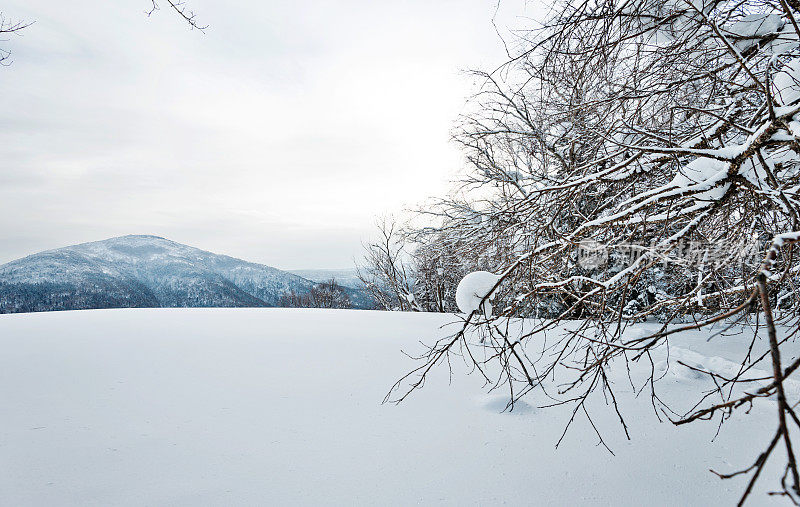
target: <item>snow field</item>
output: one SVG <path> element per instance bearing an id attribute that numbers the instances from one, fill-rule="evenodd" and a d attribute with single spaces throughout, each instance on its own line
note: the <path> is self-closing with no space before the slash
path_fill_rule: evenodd
<path id="1" fill-rule="evenodd" d="M 446 368 L 436 370 L 425 387 L 399 406 L 380 404 L 391 383 L 416 364 L 399 351 L 421 352 L 418 340 L 429 341 L 455 330 L 456 315 L 280 309 L 131 309 L 10 315 L 0 317 L 0 421 L 0 493 L 6 505 L 471 505 L 715 505 L 735 503 L 747 479 L 721 482 L 707 470 L 730 471 L 750 464 L 775 429 L 772 402 L 757 403 L 750 414 L 726 425 L 714 442 L 715 423 L 686 428 L 656 421 L 646 393 L 635 399 L 622 371 L 611 372 L 633 439 L 627 442 L 613 412 L 597 396 L 589 407 L 615 456 L 600 446 L 586 418 L 579 418 L 557 451 L 554 447 L 569 417 L 569 409 L 536 409 L 545 400 L 536 392 L 505 414 L 506 392 L 486 393 L 479 378 L 456 360 L 451 385 Z M 745 333 L 708 341 L 698 334 L 683 336 L 673 344 L 683 358 L 708 367 L 734 360 L 737 341 L 749 338 Z M 664 397 L 689 404 L 687 392 L 705 381 L 672 368 L 663 381 Z M 767 468 L 749 506 L 776 501 L 764 495 L 779 471 Z"/>

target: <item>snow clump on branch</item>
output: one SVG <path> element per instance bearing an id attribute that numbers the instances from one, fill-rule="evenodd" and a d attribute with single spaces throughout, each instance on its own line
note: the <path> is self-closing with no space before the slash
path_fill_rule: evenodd
<path id="1" fill-rule="evenodd" d="M 457 286 L 456 295 L 456 302 L 459 309 L 466 314 L 470 314 L 482 307 L 484 313 L 487 319 L 491 316 L 492 306 L 488 299 L 491 299 L 493 290 L 500 280 L 500 276 L 486 271 L 476 271 L 466 275 Z"/>

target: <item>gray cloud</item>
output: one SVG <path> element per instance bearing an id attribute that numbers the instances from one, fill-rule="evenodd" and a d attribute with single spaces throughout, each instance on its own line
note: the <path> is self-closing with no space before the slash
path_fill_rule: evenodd
<path id="1" fill-rule="evenodd" d="M 190 31 L 166 10 L 146 18 L 144 0 L 118 2 L 35 0 L 6 0 L 4 15 L 37 22 L 4 45 L 13 51 L 13 66 L 0 69 L 0 129 L 3 139 L 0 154 L 0 263 L 46 248 L 132 233 L 153 233 L 203 248 L 285 268 L 346 266 L 358 254 L 377 214 L 396 211 L 446 190 L 448 177 L 462 164 L 459 153 L 447 138 L 471 85 L 458 70 L 499 62 L 504 54 L 490 21 L 496 0 L 424 2 L 315 1 L 311 2 L 192 1 L 192 7 L 210 27 L 205 34 Z M 502 5 L 508 21 L 524 9 L 514 2 Z"/>

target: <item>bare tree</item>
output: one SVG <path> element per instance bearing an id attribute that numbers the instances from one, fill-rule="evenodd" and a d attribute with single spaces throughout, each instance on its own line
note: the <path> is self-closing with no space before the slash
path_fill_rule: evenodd
<path id="1" fill-rule="evenodd" d="M 497 284 L 515 295 L 489 320 L 472 311 L 458 332 L 431 345 L 419 367 L 397 382 L 387 399 L 399 401 L 424 384 L 428 371 L 459 353 L 469 360 L 491 385 L 508 387 L 512 403 L 559 374 L 564 379 L 550 406 L 571 406 L 573 415 L 565 432 L 579 414 L 592 420 L 586 401 L 594 395 L 607 396 L 627 432 L 607 371 L 611 364 L 646 361 L 676 333 L 723 322 L 751 325 L 755 331 L 735 376 L 725 378 L 710 370 L 699 371 L 713 380 L 722 403 L 711 404 L 711 393 L 698 393 L 698 404 L 688 412 L 677 412 L 658 397 L 655 367 L 638 388 L 650 390 L 654 411 L 679 425 L 715 418 L 720 424 L 756 398 L 778 396 L 776 434 L 752 466 L 723 478 L 750 472 L 752 478 L 742 497 L 744 501 L 779 441 L 787 451 L 782 495 L 800 503 L 800 484 L 789 428 L 800 424 L 782 383 L 800 364 L 782 365 L 780 347 L 798 332 L 798 263 L 793 254 L 800 232 L 800 3 L 786 0 L 566 1 L 560 2 L 542 27 L 519 33 L 508 62 L 493 72 L 476 72 L 485 84 L 462 121 L 457 135 L 472 168 L 456 194 L 425 213 L 437 222 L 436 230 L 484 255 L 501 276 Z M 526 354 L 526 345 L 569 318 L 581 318 L 535 357 Z M 543 306 L 551 308 L 550 319 L 520 333 L 510 320 Z M 650 318 L 663 323 L 659 332 L 633 338 L 624 335 L 628 324 Z M 767 363 L 773 382 L 754 391 L 748 374 Z M 585 263 L 580 256 L 587 250 L 601 250 L 615 262 Z M 473 353 L 469 337 L 479 332 L 489 353 Z M 753 352 L 760 328 L 770 337 L 768 351 Z M 740 254 L 750 246 L 762 255 L 749 258 Z M 496 365 L 502 373 L 492 378 L 485 372 Z"/>
<path id="2" fill-rule="evenodd" d="M 415 299 L 413 288 L 414 283 L 410 276 L 410 254 L 407 250 L 404 237 L 396 221 L 390 218 L 386 218 L 378 223 L 380 238 L 376 241 L 365 245 L 365 255 L 363 260 L 357 267 L 357 274 L 366 291 L 379 310 L 419 311 L 420 308 Z"/>
<path id="3" fill-rule="evenodd" d="M 9 34 L 18 35 L 24 29 L 32 24 L 20 21 L 12 21 L 5 17 L 1 11 L 0 13 L 0 42 L 6 42 L 9 40 L 4 37 Z M 9 65 L 10 61 L 11 51 L 6 49 L 0 48 L 0 65 Z"/>
<path id="4" fill-rule="evenodd" d="M 333 277 L 332 279 L 316 285 L 310 291 L 308 297 L 308 306 L 316 308 L 339 309 L 351 308 L 351 301 L 345 289 L 340 286 Z"/>
<path id="5" fill-rule="evenodd" d="M 195 13 L 190 9 L 188 7 L 185 1 L 181 0 L 164 0 L 170 9 L 177 13 L 191 28 L 200 30 L 201 32 L 208 28 L 208 25 L 202 25 L 197 22 Z M 145 12 L 149 16 L 160 9 L 160 0 L 151 0 L 151 8 Z"/>
<path id="6" fill-rule="evenodd" d="M 309 306 L 307 303 L 308 299 L 306 295 L 298 293 L 293 289 L 281 295 L 277 306 L 288 308 L 300 308 Z"/>
<path id="7" fill-rule="evenodd" d="M 279 306 L 291 308 L 314 308 L 343 309 L 352 308 L 352 304 L 346 289 L 337 283 L 334 277 L 329 280 L 312 286 L 307 293 L 298 293 L 292 290 L 282 295 L 279 301 Z"/>
<path id="8" fill-rule="evenodd" d="M 176 13 L 193 29 L 204 31 L 209 25 L 199 24 L 193 11 L 189 9 L 185 1 L 181 0 L 164 0 L 171 10 Z M 0 42 L 6 42 L 5 35 L 10 34 L 19 35 L 22 30 L 33 24 L 32 22 L 14 21 L 7 19 L 0 11 Z M 11 53 L 9 49 L 0 48 L 0 65 L 8 65 Z M 151 5 L 149 9 L 145 11 L 148 17 L 160 9 L 161 4 L 159 0 L 150 0 Z"/>

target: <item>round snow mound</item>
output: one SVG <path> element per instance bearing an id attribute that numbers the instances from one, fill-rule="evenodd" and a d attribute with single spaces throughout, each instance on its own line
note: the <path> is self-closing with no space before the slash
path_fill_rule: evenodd
<path id="1" fill-rule="evenodd" d="M 478 309 L 483 298 L 488 295 L 500 278 L 500 276 L 486 271 L 478 271 L 467 274 L 460 282 L 456 291 L 456 303 L 462 313 L 469 314 Z M 491 306 L 487 300 L 484 306 L 484 312 L 487 316 L 491 315 Z"/>

